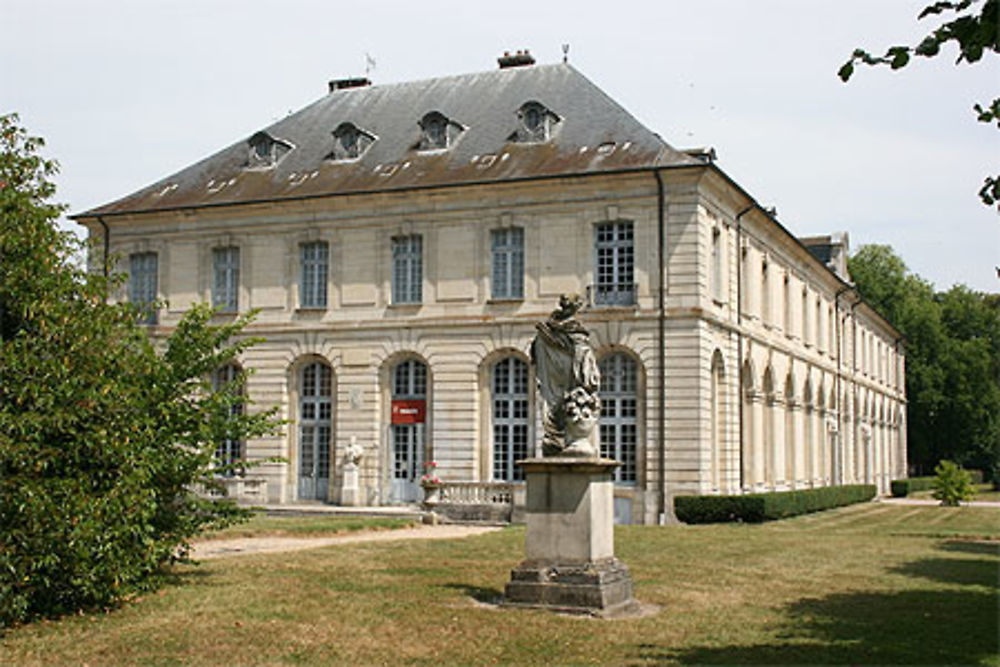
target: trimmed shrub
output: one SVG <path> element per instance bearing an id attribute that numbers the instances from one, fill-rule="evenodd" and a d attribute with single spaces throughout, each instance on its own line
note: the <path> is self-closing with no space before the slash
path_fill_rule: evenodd
<path id="1" fill-rule="evenodd" d="M 934 477 L 915 477 L 897 480 L 893 480 L 890 485 L 892 497 L 905 497 L 909 494 L 925 490 L 929 490 L 933 488 Z"/>
<path id="2" fill-rule="evenodd" d="M 754 523 L 785 518 L 857 503 L 870 501 L 877 493 L 875 485 L 847 485 L 795 491 L 723 496 L 716 495 L 678 496 L 674 499 L 675 514 L 680 521 L 691 524 L 700 523 L 741 522 Z"/>

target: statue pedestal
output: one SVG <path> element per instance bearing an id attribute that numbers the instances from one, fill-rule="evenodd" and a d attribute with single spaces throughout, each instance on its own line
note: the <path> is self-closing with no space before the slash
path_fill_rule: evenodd
<path id="1" fill-rule="evenodd" d="M 354 463 L 346 463 L 343 468 L 343 482 L 341 494 L 341 504 L 345 506 L 359 506 L 361 502 L 359 480 L 359 466 Z"/>
<path id="2" fill-rule="evenodd" d="M 614 460 L 598 458 L 545 457 L 524 460 L 518 463 L 526 473 L 526 558 L 511 574 L 511 581 L 506 585 L 503 605 L 536 608 L 606 617 L 635 613 L 639 606 L 632 596 L 632 582 L 626 566 L 614 557 L 613 508 L 613 471 L 619 464 Z"/>

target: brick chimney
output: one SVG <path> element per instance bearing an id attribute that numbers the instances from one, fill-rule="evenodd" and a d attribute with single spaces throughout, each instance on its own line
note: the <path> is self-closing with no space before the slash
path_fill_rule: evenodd
<path id="1" fill-rule="evenodd" d="M 371 85 L 371 80 L 366 77 L 355 77 L 351 78 L 336 79 L 329 81 L 329 92 L 333 92 L 339 90 L 364 87 Z"/>
<path id="2" fill-rule="evenodd" d="M 505 69 L 515 67 L 529 66 L 535 64 L 535 60 L 528 49 L 518 50 L 516 53 L 504 52 L 503 56 L 497 58 L 500 69 Z"/>

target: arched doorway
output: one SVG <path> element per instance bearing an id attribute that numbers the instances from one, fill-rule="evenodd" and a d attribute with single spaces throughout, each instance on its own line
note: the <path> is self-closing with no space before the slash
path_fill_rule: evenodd
<path id="1" fill-rule="evenodd" d="M 333 427 L 332 404 L 332 371 L 328 365 L 319 361 L 312 361 L 301 368 L 299 390 L 299 426 L 298 431 L 299 453 L 298 498 L 304 500 L 327 500 L 330 476 L 330 445 Z"/>
<path id="2" fill-rule="evenodd" d="M 513 355 L 500 360 L 492 367 L 491 382 L 492 465 L 490 478 L 495 481 L 520 481 L 524 480 L 523 471 L 514 463 L 528 457 L 530 421 L 529 404 L 529 365 Z"/>
<path id="3" fill-rule="evenodd" d="M 419 481 L 425 457 L 427 410 L 427 365 L 417 359 L 406 359 L 394 365 L 390 372 L 391 392 L 390 458 L 391 472 L 391 481 L 389 501 L 395 503 L 416 502 L 420 497 Z"/>

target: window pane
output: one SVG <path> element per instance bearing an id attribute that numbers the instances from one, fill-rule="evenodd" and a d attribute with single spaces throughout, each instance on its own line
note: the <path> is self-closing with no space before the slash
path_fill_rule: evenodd
<path id="1" fill-rule="evenodd" d="M 224 311 L 233 311 L 237 309 L 239 276 L 239 247 L 227 247 L 213 249 L 213 268 L 214 274 L 213 293 L 212 297 L 214 306 Z"/>
<path id="2" fill-rule="evenodd" d="M 130 255 L 129 300 L 133 303 L 147 307 L 143 309 L 143 315 L 140 321 L 146 324 L 155 324 L 157 320 L 157 312 L 152 305 L 157 298 L 158 284 L 158 257 L 156 253 L 137 253 Z"/>
<path id="3" fill-rule="evenodd" d="M 633 224 L 629 222 L 617 222 L 598 225 L 595 231 L 595 253 L 596 261 L 593 299 L 595 304 L 616 305 L 630 305 L 635 303 L 633 229 Z"/>
<path id="4" fill-rule="evenodd" d="M 422 299 L 422 238 L 419 234 L 392 238 L 393 271 L 392 280 L 392 297 L 393 303 L 419 303 Z"/>
<path id="5" fill-rule="evenodd" d="M 602 456 L 613 458 L 622 462 L 622 466 L 615 471 L 615 481 L 622 483 L 633 483 L 637 480 L 638 402 L 637 364 L 629 356 L 619 353 L 603 358 L 599 364 L 601 373 L 600 397 L 602 404 L 599 430 Z"/>
<path id="6" fill-rule="evenodd" d="M 312 242 L 301 245 L 301 266 L 302 270 L 300 290 L 300 299 L 302 307 L 325 307 L 327 303 L 328 253 L 328 244 L 324 242 Z"/>
<path id="7" fill-rule="evenodd" d="M 523 472 L 514 463 L 528 456 L 528 404 L 527 385 L 528 365 L 515 357 L 508 357 L 496 363 L 492 370 L 492 378 L 493 464 L 492 476 L 494 480 L 502 481 L 523 480 Z"/>
<path id="8" fill-rule="evenodd" d="M 492 297 L 508 299 L 523 298 L 523 230 L 519 228 L 496 229 L 491 232 L 492 264 Z"/>
<path id="9" fill-rule="evenodd" d="M 300 476 L 311 478 L 327 478 L 330 462 L 330 440 L 332 432 L 332 406 L 331 397 L 332 371 L 326 364 L 317 361 L 307 364 L 301 371 L 301 385 L 299 412 L 299 425 Z"/>

